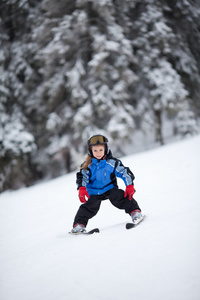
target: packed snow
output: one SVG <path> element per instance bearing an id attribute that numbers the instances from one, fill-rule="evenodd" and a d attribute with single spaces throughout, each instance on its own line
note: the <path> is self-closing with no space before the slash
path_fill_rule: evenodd
<path id="1" fill-rule="evenodd" d="M 122 158 L 122 162 L 132 170 L 136 177 L 135 182 L 136 193 L 135 197 L 146 216 L 145 220 L 135 228 L 130 230 L 125 229 L 126 222 L 130 221 L 130 216 L 112 206 L 109 201 L 102 202 L 100 212 L 88 223 L 88 230 L 96 227 L 100 227 L 100 233 L 84 236 L 73 236 L 68 234 L 72 227 L 73 219 L 80 204 L 77 195 L 75 180 L 75 172 L 53 180 L 13 192 L 5 192 L 0 197 L 0 300 L 7 300 L 116 300 L 127 299 L 150 300 L 200 300 L 200 145 L 200 135 L 189 139 L 164 146 L 156 149 Z M 124 187 L 123 181 L 119 180 L 119 186 Z"/>

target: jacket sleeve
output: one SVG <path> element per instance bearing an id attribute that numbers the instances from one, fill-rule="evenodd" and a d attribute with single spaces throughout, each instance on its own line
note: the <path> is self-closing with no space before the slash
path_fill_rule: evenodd
<path id="1" fill-rule="evenodd" d="M 117 177 L 121 178 L 124 182 L 126 186 L 128 185 L 132 185 L 135 178 L 134 174 L 133 174 L 129 168 L 124 166 L 120 160 L 116 160 L 118 161 L 117 165 L 115 169 L 115 173 Z"/>
<path id="2" fill-rule="evenodd" d="M 90 174 L 89 170 L 82 169 L 78 172 L 77 172 L 76 176 L 76 180 L 77 188 L 78 189 L 83 186 L 86 187 L 86 186 L 89 181 L 89 174 Z"/>

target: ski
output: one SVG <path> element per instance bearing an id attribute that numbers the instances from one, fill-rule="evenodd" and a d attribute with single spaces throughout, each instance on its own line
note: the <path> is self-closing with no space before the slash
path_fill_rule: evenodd
<path id="1" fill-rule="evenodd" d="M 140 223 L 144 220 L 145 216 L 144 214 L 141 218 L 135 220 L 134 222 L 130 223 L 126 223 L 126 229 L 130 229 L 134 228 Z"/>
<path id="2" fill-rule="evenodd" d="M 69 232 L 69 234 L 74 235 L 86 235 L 84 234 L 89 235 L 96 233 L 99 233 L 100 232 L 99 228 L 95 228 L 89 231 L 79 232 L 75 233 Z"/>

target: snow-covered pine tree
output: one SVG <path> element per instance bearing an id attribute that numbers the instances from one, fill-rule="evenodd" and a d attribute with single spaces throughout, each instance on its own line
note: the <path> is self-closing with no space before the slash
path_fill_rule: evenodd
<path id="1" fill-rule="evenodd" d="M 139 112 L 142 117 L 141 124 L 141 129 L 148 133 L 152 132 L 152 127 L 154 130 L 155 138 L 160 144 L 164 143 L 166 133 L 163 129 L 163 123 L 166 117 L 174 119 L 178 112 L 183 110 L 187 101 L 188 91 L 181 76 L 180 71 L 173 65 L 172 60 L 178 51 L 177 40 L 181 38 L 179 35 L 177 36 L 171 21 L 167 16 L 168 16 L 172 13 L 171 8 L 162 2 L 156 1 L 152 4 L 151 1 L 145 1 L 144 7 L 136 22 L 133 24 L 137 37 L 133 42 L 136 53 L 136 55 L 140 62 L 140 90 L 142 89 L 141 85 L 144 85 L 144 93 L 141 99 L 142 103 L 140 105 L 140 101 L 138 98 Z M 149 122 L 150 118 L 152 118 L 153 122 Z M 143 114 L 140 113 L 142 108 Z"/>
<path id="2" fill-rule="evenodd" d="M 24 185 L 29 185 L 35 181 L 35 166 L 32 160 L 37 148 L 34 135 L 30 130 L 29 121 L 26 116 L 24 110 L 25 104 L 30 92 L 34 85 L 34 71 L 31 65 L 31 61 L 27 54 L 28 51 L 27 46 L 29 27 L 29 22 L 24 22 L 28 15 L 31 9 L 27 1 L 1 1 L 1 9 L 0 54 L 0 143 L 0 191 L 8 189 L 18 188 Z M 20 41 L 22 35 L 23 39 Z"/>

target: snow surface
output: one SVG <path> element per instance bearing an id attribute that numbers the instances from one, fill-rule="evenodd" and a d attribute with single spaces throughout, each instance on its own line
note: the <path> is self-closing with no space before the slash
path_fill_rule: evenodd
<path id="1" fill-rule="evenodd" d="M 98 226 L 102 233 L 89 236 L 72 236 L 66 233 L 71 229 L 74 216 L 79 206 L 75 182 L 75 172 L 45 183 L 13 192 L 5 192 L 0 197 L 0 300 L 112 300 L 130 299 L 145 300 L 196 300 L 200 298 L 200 136 L 192 138 L 146 152 L 122 158 L 123 163 L 131 168 L 135 175 L 136 198 L 147 217 L 138 227 L 129 231 L 125 229 L 125 223 L 131 219 L 128 215 L 112 206 L 109 201 L 104 201 L 98 214 L 88 223 L 88 230 Z M 118 182 L 123 188 L 123 181 Z"/>

